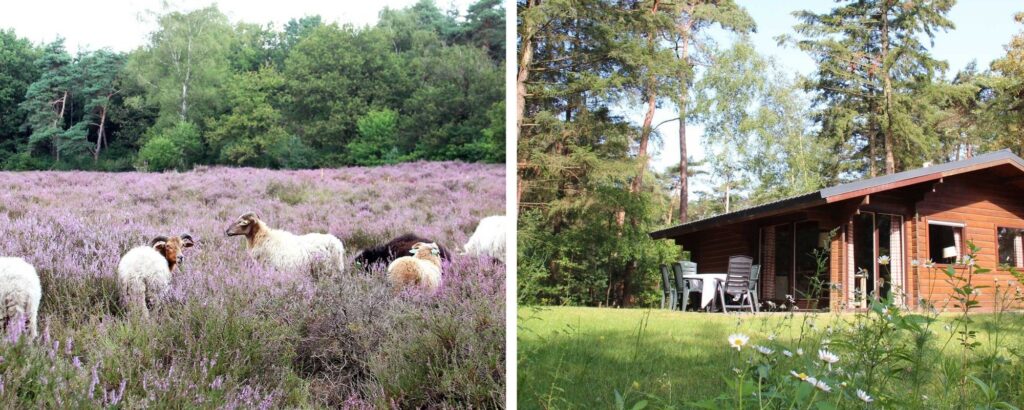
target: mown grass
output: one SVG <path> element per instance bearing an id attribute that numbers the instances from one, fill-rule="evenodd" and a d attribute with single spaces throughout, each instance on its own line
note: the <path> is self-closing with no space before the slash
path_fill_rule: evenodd
<path id="1" fill-rule="evenodd" d="M 642 401 L 661 407 L 690 408 L 697 402 L 730 393 L 727 380 L 735 378 L 736 352 L 727 345 L 729 334 L 743 333 L 751 337 L 751 344 L 813 344 L 821 341 L 796 340 L 813 333 L 821 334 L 830 326 L 842 326 L 854 320 L 853 314 L 825 314 L 813 315 L 781 313 L 727 315 L 657 310 L 568 307 L 521 307 L 518 312 L 518 403 L 521 408 L 603 408 L 630 407 Z M 1024 320 L 1019 313 L 1005 313 L 997 323 L 993 315 L 972 315 L 982 345 L 977 350 L 978 362 L 988 355 L 992 342 L 986 335 L 1001 329 L 999 347 L 992 356 L 1011 361 L 1024 345 L 1024 335 L 1017 331 Z M 948 387 L 937 373 L 923 389 L 929 408 L 953 408 Z M 946 363 L 960 351 L 955 341 L 943 352 L 934 347 L 929 354 L 940 355 L 925 361 L 933 363 Z M 952 321 L 952 315 L 942 315 L 938 326 L 934 327 L 936 341 L 948 340 L 949 330 L 940 324 Z M 1008 377 L 1009 383 L 1024 389 L 1024 381 Z M 1021 398 L 1011 391 L 1012 402 Z M 622 395 L 622 402 L 617 404 L 616 393 Z M 774 334 L 775 341 L 768 341 L 768 336 Z"/>

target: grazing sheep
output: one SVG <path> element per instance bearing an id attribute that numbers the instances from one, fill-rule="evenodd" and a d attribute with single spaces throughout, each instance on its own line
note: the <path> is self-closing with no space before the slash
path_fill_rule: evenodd
<path id="1" fill-rule="evenodd" d="M 294 271 L 309 271 L 315 279 L 324 274 L 328 276 L 342 272 L 344 267 L 344 248 L 342 242 L 332 235 L 315 233 L 296 235 L 289 232 L 268 227 L 255 213 L 249 212 L 239 217 L 226 231 L 227 236 L 244 235 L 252 257 L 262 263 L 267 263 L 279 270 Z"/>
<path id="2" fill-rule="evenodd" d="M 486 217 L 480 221 L 475 231 L 464 246 L 464 254 L 489 256 L 502 262 L 505 263 L 506 232 L 509 222 L 508 217 L 503 215 Z"/>
<path id="3" fill-rule="evenodd" d="M 187 234 L 172 237 L 160 236 L 153 239 L 149 246 L 139 246 L 128 251 L 121 259 L 118 266 L 118 279 L 123 299 L 130 310 L 138 310 L 145 318 L 149 317 L 150 312 L 157 309 L 165 293 L 169 287 L 172 273 L 183 260 L 184 249 L 194 246 L 193 238 Z"/>
<path id="4" fill-rule="evenodd" d="M 28 328 L 31 338 L 35 338 L 38 333 L 37 325 L 38 311 L 42 292 L 39 277 L 34 267 L 22 259 L 14 257 L 0 257 L 0 301 L 2 301 L 4 310 L 0 312 L 3 316 L 5 327 L 9 329 L 14 320 L 28 320 Z"/>
<path id="5" fill-rule="evenodd" d="M 385 244 L 366 249 L 360 252 L 355 258 L 355 262 L 361 267 L 365 268 L 378 263 L 387 264 L 399 257 L 408 254 L 415 244 L 420 243 L 431 243 L 432 241 L 412 233 L 408 233 L 392 239 Z M 448 251 L 445 247 L 438 245 L 439 253 L 439 257 L 443 260 L 450 261 L 450 255 Z"/>
<path id="6" fill-rule="evenodd" d="M 404 256 L 396 259 L 388 265 L 388 280 L 394 288 L 398 289 L 407 286 L 420 286 L 432 292 L 437 290 L 441 282 L 440 251 L 438 246 L 434 243 L 416 243 L 409 252 L 414 256 Z"/>

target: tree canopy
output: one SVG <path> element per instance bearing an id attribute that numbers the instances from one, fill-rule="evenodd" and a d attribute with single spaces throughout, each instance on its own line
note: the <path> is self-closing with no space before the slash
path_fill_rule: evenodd
<path id="1" fill-rule="evenodd" d="M 279 29 L 273 25 L 231 20 L 214 5 L 190 11 L 168 10 L 153 13 L 154 27 L 145 44 L 127 54 L 99 48 L 70 55 L 62 40 L 37 46 L 8 30 L 0 31 L 0 167 L 7 169 L 56 169 L 143 170 L 186 169 L 199 163 L 282 168 L 323 167 L 384 164 L 415 160 L 504 161 L 504 118 L 495 118 L 495 111 L 503 109 L 504 10 L 500 0 L 478 0 L 463 15 L 438 8 L 432 0 L 422 0 L 408 8 L 381 10 L 377 24 L 361 27 L 331 23 L 316 15 L 293 18 Z M 390 125 L 386 132 L 368 125 L 378 123 L 385 112 Z"/>

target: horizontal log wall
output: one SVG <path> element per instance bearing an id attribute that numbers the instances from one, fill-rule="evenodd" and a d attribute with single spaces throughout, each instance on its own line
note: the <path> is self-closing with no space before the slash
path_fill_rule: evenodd
<path id="1" fill-rule="evenodd" d="M 928 221 L 958 222 L 966 225 L 964 243 L 971 241 L 981 249 L 976 257 L 978 266 L 993 269 L 990 273 L 974 275 L 972 281 L 974 285 L 989 286 L 977 297 L 981 305 L 978 311 L 991 311 L 996 307 L 995 286 L 998 280 L 1002 292 L 1014 292 L 1013 288 L 1021 286 L 1007 271 L 997 270 L 996 227 L 1024 227 L 1024 194 L 1018 190 L 988 182 L 975 175 L 966 175 L 946 179 L 943 183 L 935 184 L 935 191 L 927 193 L 917 207 L 921 219 L 917 226 L 917 243 L 913 250 L 919 259 L 928 259 Z M 945 265 L 940 265 L 931 270 L 919 268 L 920 289 L 915 289 L 921 297 L 929 300 L 939 308 L 954 309 L 951 297 L 953 293 L 952 285 L 946 282 L 947 277 L 941 270 Z M 1011 281 L 1014 285 L 1008 288 Z"/>

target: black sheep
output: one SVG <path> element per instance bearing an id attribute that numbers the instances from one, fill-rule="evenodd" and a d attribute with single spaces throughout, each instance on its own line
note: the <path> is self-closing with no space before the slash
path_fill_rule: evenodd
<path id="1" fill-rule="evenodd" d="M 411 249 L 417 243 L 433 243 L 434 241 L 424 238 L 412 233 L 408 233 L 391 239 L 388 243 L 366 249 L 360 252 L 355 258 L 356 265 L 363 268 L 369 267 L 374 264 L 388 264 L 395 259 L 402 256 L 408 256 Z M 450 261 L 450 255 L 448 251 L 445 247 L 438 245 L 441 260 Z"/>

